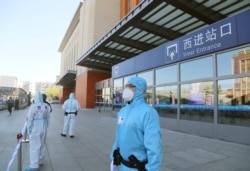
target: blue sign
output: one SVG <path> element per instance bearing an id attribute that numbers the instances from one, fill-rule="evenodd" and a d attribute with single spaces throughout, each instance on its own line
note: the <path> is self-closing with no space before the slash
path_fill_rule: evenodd
<path id="1" fill-rule="evenodd" d="M 250 10 L 246 10 L 246 11 L 234 16 L 220 21 L 197 31 L 184 36 L 171 42 L 168 42 L 162 45 L 147 52 L 141 54 L 131 59 L 127 60 L 112 67 L 112 78 L 117 78 L 123 76 L 150 69 L 173 63 L 216 52 L 226 49 L 238 46 L 245 44 L 250 43 L 250 24 L 249 20 L 250 16 Z"/>
<path id="2" fill-rule="evenodd" d="M 233 47 L 237 44 L 236 18 L 232 17 L 221 21 L 205 28 L 193 33 L 187 35 L 180 38 L 173 42 L 166 44 L 165 49 L 165 63 L 170 63 L 192 58 L 193 57 L 201 56 L 207 54 L 228 48 Z"/>
<path id="3" fill-rule="evenodd" d="M 116 78 L 122 75 L 127 75 L 131 74 L 135 72 L 135 66 L 134 68 L 135 63 L 134 60 L 136 59 L 132 58 L 130 59 L 129 59 L 124 62 L 117 64 L 119 65 L 114 65 L 112 68 L 112 78 Z"/>

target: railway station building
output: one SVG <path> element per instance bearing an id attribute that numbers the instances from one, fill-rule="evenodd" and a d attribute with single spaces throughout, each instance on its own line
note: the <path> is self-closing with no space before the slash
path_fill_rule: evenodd
<path id="1" fill-rule="evenodd" d="M 250 25 L 249 21 L 250 15 L 250 0 L 236 1 L 190 0 L 163 0 L 159 1 L 153 0 L 122 0 L 118 1 L 108 0 L 87 0 L 80 3 L 78 8 L 59 47 L 61 54 L 61 76 L 56 84 L 61 85 L 60 96 L 61 104 L 72 90 L 80 102 L 82 108 L 93 108 L 97 106 L 109 107 L 113 110 L 118 110 L 123 106 L 122 93 L 123 88 L 130 76 L 139 76 L 146 79 L 148 86 L 146 101 L 156 109 L 160 116 L 161 126 L 169 129 L 228 141 L 250 144 Z"/>

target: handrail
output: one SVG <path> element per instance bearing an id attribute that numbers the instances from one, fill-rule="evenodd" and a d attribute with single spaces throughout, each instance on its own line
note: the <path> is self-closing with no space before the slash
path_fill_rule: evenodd
<path id="1" fill-rule="evenodd" d="M 22 170 L 22 166 L 21 161 L 22 163 L 21 156 L 22 156 L 21 149 L 22 145 L 21 147 L 23 141 L 22 139 L 24 134 L 26 139 L 27 129 L 27 121 L 26 121 L 23 127 L 21 135 L 20 133 L 18 134 L 17 135 L 18 142 L 16 147 L 12 155 L 8 165 L 6 169 L 6 171 L 10 171 L 11 166 L 17 154 L 19 154 L 18 157 L 19 155 L 18 164 L 18 168 L 17 166 L 18 171 L 21 171 Z"/>

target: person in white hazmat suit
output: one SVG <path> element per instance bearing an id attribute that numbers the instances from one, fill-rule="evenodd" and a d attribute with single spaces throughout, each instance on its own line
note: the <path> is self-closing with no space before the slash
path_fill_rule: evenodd
<path id="1" fill-rule="evenodd" d="M 29 148 L 30 154 L 30 165 L 25 167 L 25 171 L 35 171 L 39 169 L 39 165 L 42 165 L 44 161 L 45 157 L 45 153 L 47 129 L 49 125 L 50 113 L 50 107 L 45 103 L 43 103 L 43 98 L 41 93 L 37 92 L 35 96 L 35 98 L 34 102 L 30 107 L 27 114 L 27 131 L 29 134 L 29 142 L 30 150 Z"/>
<path id="2" fill-rule="evenodd" d="M 72 139 L 75 135 L 75 131 L 76 119 L 75 120 L 78 111 L 80 108 L 79 102 L 75 99 L 74 93 L 70 93 L 69 99 L 66 100 L 63 105 L 62 108 L 63 109 L 65 113 L 64 120 L 63 133 L 62 131 L 61 136 L 66 137 L 67 133 Z"/>
<path id="3" fill-rule="evenodd" d="M 145 97 L 146 93 L 147 85 L 146 81 L 142 78 L 138 77 L 130 77 L 123 92 L 123 98 L 127 103 L 117 114 L 117 124 L 116 135 L 110 157 L 111 158 L 110 171 L 158 171 L 162 162 L 162 150 L 161 133 L 158 113 L 154 108 L 148 105 L 145 101 Z"/>

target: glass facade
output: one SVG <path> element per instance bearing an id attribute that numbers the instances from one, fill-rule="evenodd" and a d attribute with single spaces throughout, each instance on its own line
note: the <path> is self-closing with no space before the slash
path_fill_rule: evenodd
<path id="1" fill-rule="evenodd" d="M 153 78 L 153 70 L 150 71 L 136 74 L 138 75 L 136 76 L 138 76 L 145 79 L 147 83 L 147 86 L 150 87 L 154 85 Z"/>
<path id="2" fill-rule="evenodd" d="M 107 106 L 111 106 L 113 98 L 112 91 L 112 87 L 111 89 L 112 85 L 112 81 L 111 79 L 107 79 L 97 83 L 96 85 L 95 92 L 95 105 L 98 106 L 103 106 L 103 105 Z"/>
<path id="3" fill-rule="evenodd" d="M 150 105 L 153 105 L 153 89 L 149 87 L 148 89 L 147 87 L 147 90 L 145 98 L 146 102 Z"/>
<path id="4" fill-rule="evenodd" d="M 180 108 L 180 118 L 182 119 L 196 121 L 213 122 L 214 110 L 214 98 L 213 83 L 212 81 L 210 82 L 194 82 L 189 84 L 185 84 L 181 85 L 181 89 Z"/>
<path id="5" fill-rule="evenodd" d="M 186 62 L 181 64 L 180 67 L 181 82 L 182 81 L 192 80 L 196 79 L 211 78 L 213 75 L 213 62 L 212 57 L 206 57 L 204 58 L 195 60 Z"/>
<path id="6" fill-rule="evenodd" d="M 250 81 L 250 77 L 242 77 L 242 78 L 223 80 L 219 80 L 218 83 L 218 123 L 223 124 L 237 125 L 246 126 L 250 126 L 250 90 L 249 84 L 248 87 L 244 86 L 243 84 Z"/>
<path id="7" fill-rule="evenodd" d="M 172 85 L 174 86 L 166 86 L 156 87 L 155 90 L 155 96 L 156 94 L 155 103 L 155 107 L 158 112 L 160 116 L 165 117 L 173 118 L 177 118 L 177 102 L 178 94 L 177 85 Z"/>
<path id="8" fill-rule="evenodd" d="M 113 98 L 114 96 L 113 101 L 113 105 L 115 105 L 119 106 L 123 103 L 122 99 L 123 85 L 124 85 L 123 80 L 121 77 L 120 79 L 118 79 L 114 80 L 113 87 Z"/>
<path id="9" fill-rule="evenodd" d="M 164 84 L 168 83 L 177 82 L 178 79 L 177 74 L 178 74 L 177 65 L 173 65 L 175 66 L 170 66 L 162 68 L 156 69 L 155 80 L 155 84 L 157 85 Z"/>
<path id="10" fill-rule="evenodd" d="M 250 71 L 250 50 L 249 46 L 244 48 L 238 49 L 223 53 L 217 55 L 217 62 L 218 74 L 217 72 L 218 77 L 227 78 L 225 79 L 218 80 L 217 90 L 218 92 L 218 123 L 223 124 L 235 125 L 246 126 L 250 126 L 250 79 L 249 75 Z"/>
<path id="11" fill-rule="evenodd" d="M 218 54 L 216 59 L 217 59 L 218 76 L 222 76 L 238 74 L 249 74 L 250 72 L 250 59 L 249 55 L 250 51 L 249 47 L 248 47 L 237 50 L 235 50 L 219 54 Z"/>
<path id="12" fill-rule="evenodd" d="M 148 84 L 148 89 L 146 99 L 147 103 L 148 103 L 155 107 L 161 117 L 172 118 L 176 119 L 214 123 L 219 124 L 224 124 L 250 127 L 250 47 L 248 46 L 242 48 L 234 49 L 216 54 L 181 62 L 171 65 L 153 69 L 152 70 L 135 74 L 145 79 Z M 125 81 L 131 76 L 127 76 L 122 78 L 114 79 L 114 92 L 119 93 L 117 96 L 119 100 L 113 103 L 121 102 L 121 95 L 123 87 L 123 78 L 125 83 Z"/>

